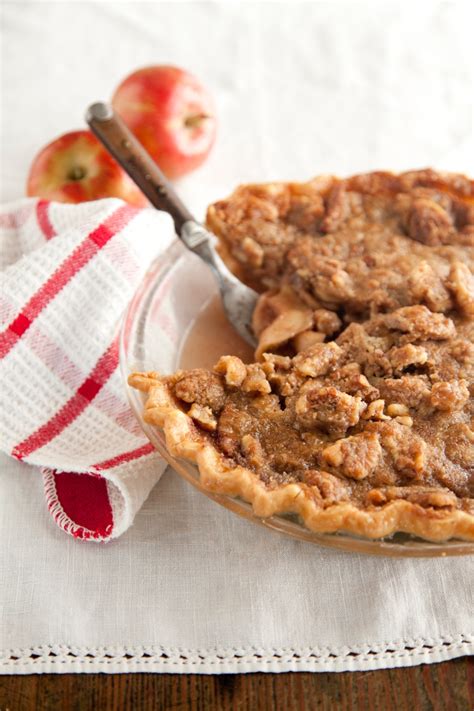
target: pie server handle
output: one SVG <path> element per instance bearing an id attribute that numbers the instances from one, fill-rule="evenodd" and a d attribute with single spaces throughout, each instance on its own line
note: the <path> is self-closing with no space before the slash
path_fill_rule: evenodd
<path id="1" fill-rule="evenodd" d="M 173 220 L 177 234 L 181 235 L 183 225 L 187 222 L 196 222 L 193 216 L 182 202 L 161 170 L 110 104 L 99 102 L 91 105 L 88 109 L 86 115 L 86 120 L 91 130 L 114 158 L 142 191 L 153 206 L 170 214 Z"/>
<path id="2" fill-rule="evenodd" d="M 251 325 L 252 316 L 257 300 L 257 293 L 238 280 L 230 271 L 213 246 L 214 237 L 204 226 L 198 223 L 176 194 L 170 183 L 145 149 L 127 127 L 120 117 L 108 103 L 97 102 L 91 105 L 86 114 L 86 120 L 91 130 L 104 146 L 147 197 L 153 206 L 170 214 L 173 220 L 177 234 L 187 247 L 204 261 L 209 266 L 218 282 L 224 309 L 230 321 L 242 337 L 253 346 L 257 344 Z"/>

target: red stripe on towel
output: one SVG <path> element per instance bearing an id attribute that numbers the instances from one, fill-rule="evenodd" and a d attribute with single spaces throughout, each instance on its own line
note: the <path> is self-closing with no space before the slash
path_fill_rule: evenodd
<path id="1" fill-rule="evenodd" d="M 37 430 L 30 435 L 13 449 L 12 455 L 19 459 L 23 459 L 38 449 L 44 446 L 57 436 L 79 416 L 104 385 L 118 365 L 118 342 L 116 338 L 111 345 L 101 357 L 94 368 L 75 393 L 56 414 Z"/>
<path id="2" fill-rule="evenodd" d="M 104 470 L 112 468 L 121 464 L 135 460 L 156 451 L 151 442 L 136 449 L 116 456 L 93 466 L 93 469 L 98 470 Z"/>
<path id="3" fill-rule="evenodd" d="M 137 210 L 128 205 L 124 205 L 119 208 L 85 238 L 82 242 L 58 268 L 29 301 L 20 313 L 0 336 L 0 358 L 4 358 L 19 339 L 48 304 L 66 285 L 95 255 L 111 238 L 125 226 Z"/>
<path id="4" fill-rule="evenodd" d="M 42 199 L 43 200 L 39 200 L 36 206 L 36 214 L 38 223 L 44 236 L 47 241 L 56 235 L 56 232 L 50 220 L 49 213 L 50 202 Z"/>

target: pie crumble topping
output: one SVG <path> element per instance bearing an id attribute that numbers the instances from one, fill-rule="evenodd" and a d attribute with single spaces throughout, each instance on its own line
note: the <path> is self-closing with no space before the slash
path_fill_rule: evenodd
<path id="1" fill-rule="evenodd" d="M 252 325 L 259 340 L 255 363 L 245 364 L 235 356 L 223 355 L 212 371 L 198 369 L 162 376 L 156 373 L 134 373 L 129 383 L 148 393 L 144 416 L 148 422 L 164 427 L 170 453 L 197 461 L 203 484 L 213 491 L 242 497 L 252 502 L 257 516 L 296 512 L 314 531 L 348 531 L 375 539 L 401 530 L 437 541 L 455 536 L 474 541 L 474 184 L 463 176 L 439 174 L 428 170 L 402 174 L 374 173 L 341 180 L 325 176 L 304 184 L 275 184 L 241 187 L 227 200 L 209 207 L 208 224 L 219 238 L 223 257 L 238 275 L 261 292 Z"/>

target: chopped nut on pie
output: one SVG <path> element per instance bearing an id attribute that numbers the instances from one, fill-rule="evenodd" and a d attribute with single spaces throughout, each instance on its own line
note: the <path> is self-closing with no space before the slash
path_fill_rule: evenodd
<path id="1" fill-rule="evenodd" d="M 338 436 L 344 434 L 350 427 L 354 427 L 359 421 L 360 416 L 367 406 L 359 396 L 354 397 L 339 390 L 334 387 L 325 387 L 310 381 L 306 385 L 310 385 L 297 399 L 295 405 L 295 415 L 297 423 L 303 427 L 309 429 L 316 428 L 324 432 Z"/>
<path id="2" fill-rule="evenodd" d="M 295 357 L 294 364 L 296 372 L 304 376 L 315 377 L 326 374 L 336 365 L 342 352 L 340 347 L 334 342 L 327 344 L 316 344 L 312 346 L 307 350 Z"/>
<path id="3" fill-rule="evenodd" d="M 428 359 L 428 354 L 425 348 L 411 344 L 410 344 L 399 347 L 395 347 L 389 352 L 388 357 L 395 372 L 400 372 L 412 366 L 416 366 L 423 365 Z"/>
<path id="4" fill-rule="evenodd" d="M 436 246 L 442 244 L 448 240 L 453 228 L 452 218 L 446 210 L 440 205 L 433 200 L 423 198 L 419 198 L 414 201 L 407 220 L 407 225 L 409 236 L 418 241 L 431 246 Z"/>
<path id="5" fill-rule="evenodd" d="M 468 402 L 470 395 L 467 382 L 464 380 L 454 380 L 446 382 L 436 382 L 432 387 L 430 400 L 434 408 L 445 411 L 462 410 L 465 404 Z"/>
<path id="6" fill-rule="evenodd" d="M 244 364 L 238 357 L 232 356 L 222 356 L 214 368 L 214 372 L 225 375 L 225 381 L 228 386 L 240 387 L 246 378 L 247 376 L 247 370 Z"/>
<path id="7" fill-rule="evenodd" d="M 252 324 L 259 341 L 254 364 L 245 364 L 233 355 L 222 355 L 212 372 L 201 368 L 164 377 L 154 373 L 132 374 L 130 384 L 148 393 L 144 420 L 163 427 L 171 453 L 197 461 L 206 488 L 252 501 L 257 516 L 294 512 L 314 531 L 347 531 L 373 539 L 402 531 L 433 540 L 474 537 L 474 183 L 463 176 L 425 170 L 396 175 L 380 172 L 339 180 L 326 175 L 304 184 L 280 183 L 239 187 L 231 197 L 208 208 L 208 224 L 220 240 L 224 260 L 261 293 Z"/>
<path id="8" fill-rule="evenodd" d="M 331 466 L 339 469 L 345 476 L 356 479 L 363 479 L 373 472 L 377 465 L 382 454 L 382 449 L 379 442 L 379 436 L 375 433 L 370 432 L 354 435 L 337 441 L 333 444 L 325 448 L 322 452 L 323 459 Z"/>
<path id="9" fill-rule="evenodd" d="M 217 427 L 217 421 L 213 414 L 212 409 L 208 406 L 204 406 L 197 404 L 199 403 L 194 402 L 188 412 L 189 417 L 196 421 L 204 430 L 215 431 Z"/>

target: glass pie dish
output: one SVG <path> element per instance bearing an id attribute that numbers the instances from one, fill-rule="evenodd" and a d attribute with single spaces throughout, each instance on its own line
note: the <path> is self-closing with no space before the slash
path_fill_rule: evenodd
<path id="1" fill-rule="evenodd" d="M 248 362 L 252 355 L 249 347 L 240 340 L 226 320 L 219 299 L 217 287 L 207 266 L 176 240 L 152 265 L 130 304 L 123 321 L 120 343 L 121 370 L 131 406 L 147 437 L 175 471 L 209 498 L 244 518 L 284 534 L 319 545 L 360 553 L 388 556 L 425 557 L 474 554 L 474 544 L 454 539 L 444 542 L 431 542 L 400 533 L 385 539 L 370 540 L 345 533 L 316 533 L 306 528 L 294 515 L 277 515 L 263 519 L 255 515 L 250 504 L 240 499 L 207 491 L 201 483 L 198 468 L 190 462 L 171 456 L 167 450 L 164 433 L 158 428 L 144 422 L 142 415 L 146 395 L 126 385 L 128 376 L 133 371 L 155 370 L 163 374 L 171 373 L 178 368 L 211 367 L 223 353 L 237 355 Z"/>

